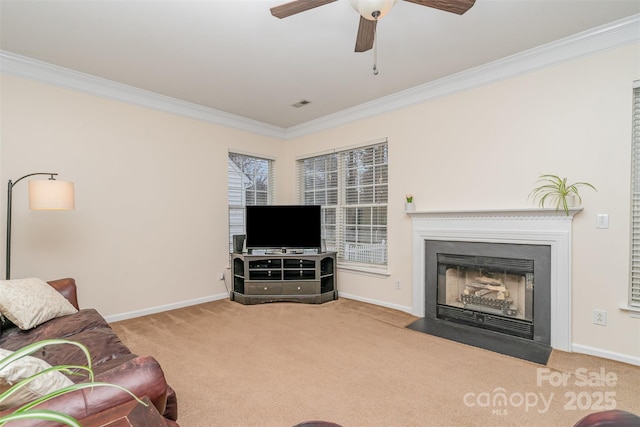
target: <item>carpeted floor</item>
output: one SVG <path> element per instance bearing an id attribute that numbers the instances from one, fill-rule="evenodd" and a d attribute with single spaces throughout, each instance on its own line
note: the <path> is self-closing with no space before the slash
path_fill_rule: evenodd
<path id="1" fill-rule="evenodd" d="M 133 352 L 155 356 L 162 365 L 168 380 L 177 393 L 179 404 L 179 423 L 183 427 L 244 426 L 292 426 L 303 421 L 320 420 L 332 421 L 346 427 L 371 426 L 570 426 L 589 413 L 614 407 L 640 414 L 640 367 L 588 356 L 553 351 L 547 367 L 406 329 L 416 317 L 397 311 L 342 298 L 322 305 L 277 303 L 248 306 L 224 300 L 114 323 L 112 327 Z"/>

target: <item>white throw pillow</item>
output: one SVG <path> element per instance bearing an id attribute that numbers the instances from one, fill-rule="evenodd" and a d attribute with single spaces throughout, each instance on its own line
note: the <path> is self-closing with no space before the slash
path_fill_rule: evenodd
<path id="1" fill-rule="evenodd" d="M 53 392 L 73 384 L 71 380 L 58 371 L 53 371 L 36 378 L 5 399 L 0 402 L 0 410 L 27 403 L 35 399 Z M 48 363 L 43 360 L 30 356 L 25 356 L 11 363 L 3 369 L 0 370 L 0 394 L 20 381 L 51 367 Z M 0 348 L 0 360 L 12 354 L 12 351 Z"/>
<path id="2" fill-rule="evenodd" d="M 47 321 L 60 316 L 76 313 L 77 309 L 63 296 L 46 282 L 37 278 L 20 279 L 0 281 L 0 312 L 21 329 L 27 330 Z"/>

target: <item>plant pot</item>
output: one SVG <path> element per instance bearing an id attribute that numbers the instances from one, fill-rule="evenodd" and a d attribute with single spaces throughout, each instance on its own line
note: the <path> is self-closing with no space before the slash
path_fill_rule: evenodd
<path id="1" fill-rule="evenodd" d="M 567 206 L 569 208 L 578 206 L 578 204 L 577 197 L 574 195 L 567 195 L 565 198 Z"/>
<path id="2" fill-rule="evenodd" d="M 405 202 L 405 211 L 408 212 L 414 212 L 415 210 L 415 204 L 412 202 Z"/>

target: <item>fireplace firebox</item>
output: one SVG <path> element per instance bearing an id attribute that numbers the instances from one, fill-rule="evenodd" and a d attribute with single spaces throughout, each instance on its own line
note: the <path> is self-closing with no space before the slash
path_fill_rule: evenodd
<path id="1" fill-rule="evenodd" d="M 551 299 L 550 295 L 551 269 L 551 247 L 547 245 L 431 240 L 425 240 L 425 317 L 411 324 L 409 328 L 472 345 L 540 363 L 546 364 L 551 351 L 550 341 L 551 329 Z"/>

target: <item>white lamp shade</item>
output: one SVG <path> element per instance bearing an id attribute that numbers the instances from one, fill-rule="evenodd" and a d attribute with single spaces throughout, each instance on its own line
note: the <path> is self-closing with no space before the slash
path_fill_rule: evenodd
<path id="1" fill-rule="evenodd" d="M 47 179 L 49 180 L 33 180 L 29 181 L 29 208 L 33 210 L 73 210 L 75 207 L 74 184 L 71 182 Z"/>
<path id="2" fill-rule="evenodd" d="M 396 2 L 396 0 L 351 0 L 351 5 L 360 15 L 366 19 L 371 20 L 381 19 L 383 17 L 388 13 Z M 380 11 L 380 15 L 375 19 L 372 14 L 376 11 Z"/>

